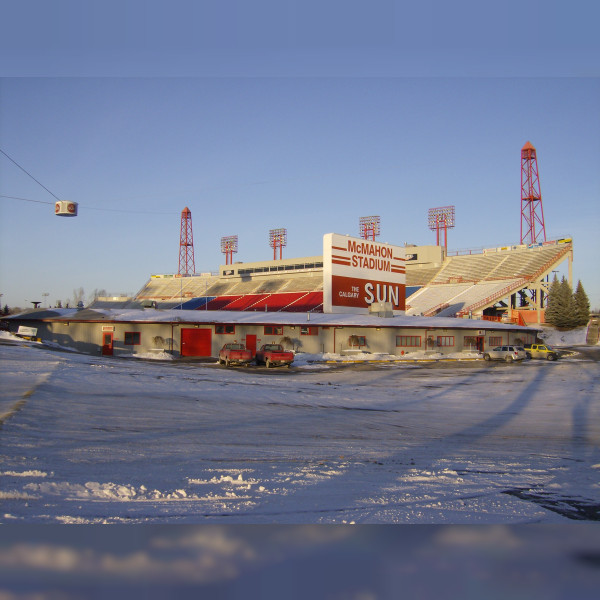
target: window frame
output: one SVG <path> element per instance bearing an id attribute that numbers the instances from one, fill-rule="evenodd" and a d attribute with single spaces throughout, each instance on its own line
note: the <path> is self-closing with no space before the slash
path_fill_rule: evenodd
<path id="1" fill-rule="evenodd" d="M 235 333 L 235 325 L 233 324 L 216 324 L 215 327 L 215 335 L 234 335 Z M 226 330 L 231 327 L 231 330 Z"/>
<path id="2" fill-rule="evenodd" d="M 491 336 L 488 338 L 489 342 L 489 346 L 491 347 L 495 347 L 502 346 L 502 336 Z"/>
<path id="3" fill-rule="evenodd" d="M 422 336 L 400 335 L 396 335 L 396 347 L 420 348 L 422 345 Z M 411 342 L 418 339 L 418 343 L 402 343 L 402 340 L 410 340 Z"/>
<path id="4" fill-rule="evenodd" d="M 318 335 L 318 327 L 305 326 L 301 326 L 300 329 L 300 335 L 303 335 L 314 336 Z"/>
<path id="5" fill-rule="evenodd" d="M 349 336 L 348 341 L 348 347 L 351 348 L 359 348 L 366 347 L 367 345 L 367 340 L 366 336 L 362 335 L 359 335 L 353 334 Z M 356 344 L 352 344 L 351 341 L 353 337 L 358 339 L 358 343 Z M 361 342 L 362 339 L 362 344 Z"/>
<path id="6" fill-rule="evenodd" d="M 134 346 L 141 345 L 141 332 L 137 331 L 131 332 L 124 332 L 124 345 L 130 346 Z M 129 337 L 129 342 L 128 340 Z"/>
<path id="7" fill-rule="evenodd" d="M 437 336 L 436 343 L 437 347 L 454 347 L 455 345 L 455 336 Z M 446 342 L 451 342 L 452 343 L 448 343 Z"/>
<path id="8" fill-rule="evenodd" d="M 263 335 L 268 336 L 275 336 L 279 335 L 282 336 L 283 334 L 283 326 L 279 325 L 264 325 Z M 268 331 L 269 328 L 272 331 Z"/>

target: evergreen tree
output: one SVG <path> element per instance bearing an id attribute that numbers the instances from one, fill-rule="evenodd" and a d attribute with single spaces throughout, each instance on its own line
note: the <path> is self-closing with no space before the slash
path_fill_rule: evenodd
<path id="1" fill-rule="evenodd" d="M 561 312 L 558 319 L 557 327 L 564 329 L 572 329 L 576 326 L 576 322 L 575 308 L 572 289 L 565 277 L 563 276 L 560 284 Z"/>
<path id="2" fill-rule="evenodd" d="M 545 312 L 545 320 L 548 324 L 555 325 L 560 313 L 559 306 L 560 293 L 559 295 L 560 283 L 555 275 L 548 292 L 547 304 Z"/>
<path id="3" fill-rule="evenodd" d="M 574 308 L 577 326 L 584 326 L 588 324 L 590 316 L 590 304 L 587 296 L 580 281 L 579 281 L 573 297 L 574 299 Z"/>
<path id="4" fill-rule="evenodd" d="M 570 285 L 564 276 L 560 283 L 555 278 L 549 291 L 548 308 L 546 312 L 546 322 L 560 329 L 572 329 L 577 326 L 577 319 L 575 311 L 575 303 Z"/>

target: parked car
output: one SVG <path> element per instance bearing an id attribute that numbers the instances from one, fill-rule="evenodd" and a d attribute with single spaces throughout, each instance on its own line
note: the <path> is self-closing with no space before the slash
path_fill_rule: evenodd
<path id="1" fill-rule="evenodd" d="M 264 344 L 256 353 L 256 364 L 259 365 L 264 363 L 267 368 L 274 366 L 280 366 L 284 365 L 289 367 L 294 359 L 294 353 L 290 351 L 286 351 L 281 344 Z"/>
<path id="2" fill-rule="evenodd" d="M 525 344 L 524 347 L 528 358 L 533 359 L 545 359 L 551 361 L 557 360 L 560 356 L 560 353 L 546 344 Z"/>
<path id="3" fill-rule="evenodd" d="M 486 361 L 495 360 L 503 360 L 507 362 L 511 362 L 521 360 L 525 360 L 527 356 L 525 349 L 521 346 L 506 345 L 508 346 L 503 346 L 494 348 L 485 352 L 484 353 L 483 357 Z"/>
<path id="4" fill-rule="evenodd" d="M 226 343 L 219 353 L 219 363 L 228 367 L 234 364 L 238 364 L 248 366 L 252 360 L 252 350 L 246 349 L 244 345 L 239 343 Z"/>

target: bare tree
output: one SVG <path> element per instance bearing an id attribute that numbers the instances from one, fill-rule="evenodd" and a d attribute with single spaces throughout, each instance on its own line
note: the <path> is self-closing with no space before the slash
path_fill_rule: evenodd
<path id="1" fill-rule="evenodd" d="M 90 304 L 94 301 L 99 297 L 104 297 L 108 295 L 107 291 L 103 288 L 99 289 L 95 288 L 88 297 L 88 304 Z"/>
<path id="2" fill-rule="evenodd" d="M 80 289 L 74 289 L 73 292 L 73 306 L 78 306 L 81 302 L 83 305 L 83 302 L 85 298 L 85 292 L 83 287 L 78 288 Z"/>

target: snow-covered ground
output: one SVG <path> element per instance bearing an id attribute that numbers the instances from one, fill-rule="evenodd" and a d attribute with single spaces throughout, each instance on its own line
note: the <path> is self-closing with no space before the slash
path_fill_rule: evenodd
<path id="1" fill-rule="evenodd" d="M 472 362 L 345 365 L 306 362 L 291 370 L 225 369 L 209 364 L 129 360 L 86 356 L 23 345 L 1 345 L 0 349 L 2 377 L 0 475 L 3 521 L 78 523 L 134 522 L 157 523 L 548 523 L 573 518 L 599 518 L 600 490 L 600 412 L 598 363 L 578 355 L 555 362 L 537 361 L 511 365 Z"/>
<path id="2" fill-rule="evenodd" d="M 40 592 L 60 589 L 60 597 L 131 597 L 133 583 L 145 582 L 144 598 L 164 597 L 172 584 L 183 598 L 200 584 L 208 597 L 249 598 L 326 598 L 358 600 L 396 599 L 399 586 L 420 598 L 494 598 L 499 597 L 594 598 L 600 585 L 600 413 L 598 348 L 554 362 L 537 361 L 515 364 L 482 362 L 345 364 L 302 361 L 298 369 L 226 369 L 210 364 L 90 357 L 22 343 L 0 345 L 0 520 L 3 524 L 0 548 L 0 598 L 46 597 Z M 99 529 L 27 528 L 24 524 L 89 523 L 186 524 L 186 528 Z M 437 524 L 432 528 L 370 528 L 360 524 Z M 289 588 L 281 583 L 309 568 L 314 574 Z M 262 589 L 266 576 L 281 584 Z M 254 530 L 244 524 L 276 524 Z"/>

